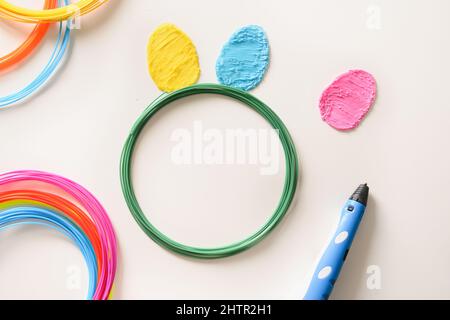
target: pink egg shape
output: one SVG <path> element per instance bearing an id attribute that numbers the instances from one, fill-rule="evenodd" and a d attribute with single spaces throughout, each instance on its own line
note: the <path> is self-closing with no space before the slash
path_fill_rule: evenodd
<path id="1" fill-rule="evenodd" d="M 369 73 L 362 70 L 351 70 L 337 78 L 323 93 L 321 97 L 319 106 L 322 119 L 332 127 L 342 131 L 354 129 L 361 123 L 375 102 L 377 91 L 376 79 Z"/>

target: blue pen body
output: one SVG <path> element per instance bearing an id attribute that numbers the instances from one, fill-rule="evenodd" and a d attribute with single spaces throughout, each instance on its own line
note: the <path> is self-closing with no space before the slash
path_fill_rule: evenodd
<path id="1" fill-rule="evenodd" d="M 334 235 L 320 261 L 316 269 L 304 299 L 307 300 L 327 300 L 331 293 L 344 263 L 358 228 L 362 219 L 367 205 L 368 189 L 367 185 L 361 185 L 346 203 L 341 212 L 341 218 L 337 229 Z"/>

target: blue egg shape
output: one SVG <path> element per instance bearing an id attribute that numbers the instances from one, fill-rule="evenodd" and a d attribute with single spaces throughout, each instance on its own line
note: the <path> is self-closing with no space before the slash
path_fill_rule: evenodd
<path id="1" fill-rule="evenodd" d="M 242 28 L 235 32 L 223 47 L 216 64 L 216 72 L 218 80 L 221 84 L 248 91 L 258 86 L 263 79 L 269 65 L 270 59 L 270 52 L 269 43 L 265 32 L 261 27 L 254 25 L 250 25 Z"/>

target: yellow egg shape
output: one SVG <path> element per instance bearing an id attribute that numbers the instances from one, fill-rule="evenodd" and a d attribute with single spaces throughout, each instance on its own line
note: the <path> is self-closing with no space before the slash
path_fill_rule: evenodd
<path id="1" fill-rule="evenodd" d="M 159 89 L 165 92 L 171 92 L 194 84 L 198 81 L 200 74 L 199 58 L 195 46 L 189 37 L 181 30 L 172 24 L 163 24 L 156 29 L 149 39 L 147 50 L 147 56 L 150 75 Z"/>

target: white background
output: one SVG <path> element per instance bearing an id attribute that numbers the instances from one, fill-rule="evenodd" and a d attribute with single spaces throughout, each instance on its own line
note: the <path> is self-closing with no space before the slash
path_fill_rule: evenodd
<path id="1" fill-rule="evenodd" d="M 119 268 L 114 293 L 115 299 L 194 299 L 201 298 L 298 299 L 303 296 L 317 261 L 338 221 L 340 209 L 358 183 L 368 182 L 371 188 L 370 202 L 364 219 L 332 296 L 336 299 L 450 298 L 449 205 L 450 176 L 448 79 L 450 71 L 449 21 L 450 1 L 377 0 L 313 1 L 232 0 L 224 2 L 201 0 L 112 0 L 108 4 L 82 20 L 81 30 L 75 30 L 71 50 L 66 63 L 42 91 L 26 102 L 0 112 L 0 170 L 39 169 L 67 176 L 91 190 L 105 206 L 114 224 L 120 246 Z M 185 31 L 197 45 L 202 71 L 201 82 L 215 82 L 215 61 L 223 44 L 236 29 L 247 24 L 259 24 L 266 30 L 271 44 L 271 66 L 265 80 L 253 93 L 273 108 L 285 122 L 296 142 L 301 166 L 301 176 L 295 203 L 283 223 L 258 246 L 238 256 L 216 261 L 199 261 L 174 255 L 160 248 L 143 233 L 130 215 L 122 196 L 119 179 L 119 160 L 122 146 L 133 123 L 149 103 L 160 94 L 147 72 L 145 52 L 148 36 L 162 22 L 173 22 Z M 176 166 L 170 159 L 172 131 L 178 128 L 192 128 L 194 120 L 201 120 L 205 128 L 263 128 L 268 126 L 257 115 L 236 103 L 223 98 L 205 96 L 186 100 L 162 113 L 145 131 L 137 150 L 134 175 L 138 196 L 149 218 L 162 230 L 179 241 L 205 246 L 222 244 L 241 239 L 255 230 L 270 216 L 281 192 L 284 170 L 273 176 L 261 176 L 256 166 Z M 0 298 L 84 298 L 87 278 L 82 256 L 72 244 L 53 232 L 44 229 L 27 228 L 0 234 Z M 359 128 L 349 133 L 339 133 L 321 121 L 318 106 L 319 95 L 332 80 L 352 68 L 362 68 L 374 74 L 379 85 L 379 95 L 374 108 Z M 55 29 L 36 54 L 19 67 L 0 76 L 0 94 L 4 96 L 29 82 L 46 62 L 54 40 Z M 31 27 L 0 21 L 0 54 L 7 54 L 24 39 Z M 381 290 L 368 290 L 366 269 L 373 264 L 381 269 Z M 40 7 L 43 1 L 15 0 L 19 4 Z"/>

